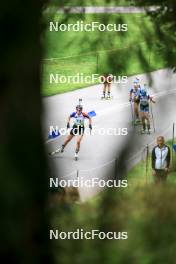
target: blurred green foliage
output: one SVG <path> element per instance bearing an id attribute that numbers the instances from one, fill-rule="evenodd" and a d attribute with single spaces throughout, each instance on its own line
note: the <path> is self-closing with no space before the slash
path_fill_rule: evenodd
<path id="1" fill-rule="evenodd" d="M 131 191 L 114 190 L 108 191 L 103 196 L 96 198 L 96 201 L 72 205 L 65 214 L 60 217 L 61 209 L 54 210 L 54 215 L 52 224 L 54 229 L 61 231 L 76 231 L 77 228 L 87 231 L 94 229 L 102 231 L 113 231 L 117 232 L 128 231 L 128 240 L 57 240 L 53 241 L 53 254 L 55 255 L 56 263 L 87 263 L 91 262 L 102 263 L 137 263 L 141 264 L 162 263 L 174 263 L 176 255 L 175 233 L 174 233 L 176 218 L 175 205 L 176 207 L 176 199 L 175 186 L 170 185 L 157 187 L 153 185 L 141 187 L 133 187 Z M 58 253 L 60 246 L 62 250 Z"/>
<path id="2" fill-rule="evenodd" d="M 109 189 L 98 195 L 85 203 L 77 204 L 62 200 L 62 207 L 60 207 L 60 202 L 56 194 L 55 206 L 52 210 L 53 215 L 52 226 L 54 230 L 57 229 L 60 231 L 75 231 L 82 228 L 86 231 L 94 230 L 98 230 L 106 232 L 110 231 L 119 232 L 128 232 L 128 240 L 123 240 L 53 240 L 53 254 L 55 255 L 56 263 L 87 263 L 91 262 L 102 263 L 108 263 L 112 264 L 119 263 L 150 264 L 155 263 L 157 264 L 174 263 L 176 255 L 176 248 L 174 228 L 175 228 L 176 216 L 175 208 L 176 204 L 176 171 L 172 170 L 168 177 L 168 181 L 166 185 L 154 185 L 150 163 L 149 168 L 147 182 L 146 179 L 146 164 L 145 160 L 138 164 L 128 172 L 126 176 L 129 184 L 127 188 L 123 189 Z M 57 254 L 57 247 L 62 247 L 60 254 Z M 171 148 L 171 140 L 167 143 Z M 174 155 L 174 164 L 176 161 L 176 155 Z"/>

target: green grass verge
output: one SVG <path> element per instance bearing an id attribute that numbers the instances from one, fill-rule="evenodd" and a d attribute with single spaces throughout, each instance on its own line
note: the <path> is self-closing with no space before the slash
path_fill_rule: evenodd
<path id="1" fill-rule="evenodd" d="M 48 61 L 44 60 L 43 69 L 43 87 L 42 94 L 45 96 L 53 95 L 59 93 L 67 92 L 72 90 L 89 86 L 84 83 L 72 84 L 74 83 L 58 84 L 49 84 L 49 75 L 50 73 L 68 76 L 69 75 L 75 75 L 78 73 L 82 73 L 85 75 L 90 75 L 96 73 L 101 74 L 105 72 L 110 72 L 116 75 L 130 75 L 148 72 L 162 68 L 167 67 L 167 63 L 162 55 L 163 51 L 157 45 L 157 39 L 154 31 L 152 22 L 143 14 L 114 14 L 110 15 L 106 14 L 90 14 L 82 15 L 76 14 L 58 15 L 58 14 L 51 18 L 45 18 L 49 21 L 60 21 L 60 23 L 75 23 L 79 20 L 83 20 L 85 24 L 94 21 L 107 24 L 112 23 L 117 24 L 121 23 L 128 24 L 128 32 L 101 32 L 97 31 L 86 33 L 88 32 L 49 32 L 49 28 L 46 32 L 44 39 L 47 44 L 47 48 L 45 58 L 59 58 Z"/>

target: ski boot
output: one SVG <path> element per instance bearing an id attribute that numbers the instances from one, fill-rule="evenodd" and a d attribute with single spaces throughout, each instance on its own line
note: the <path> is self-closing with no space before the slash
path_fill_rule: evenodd
<path id="1" fill-rule="evenodd" d="M 151 134 L 151 130 L 149 128 L 147 131 L 148 136 L 149 135 Z"/>
<path id="2" fill-rule="evenodd" d="M 136 126 L 141 124 L 141 120 L 138 118 L 136 118 L 135 122 L 134 120 L 134 125 L 136 125 Z"/>
<path id="3" fill-rule="evenodd" d="M 101 98 L 102 99 L 106 99 L 105 92 L 103 92 L 103 94 Z"/>
<path id="4" fill-rule="evenodd" d="M 141 132 L 141 134 L 145 134 L 146 132 L 146 130 L 142 129 Z"/>
<path id="5" fill-rule="evenodd" d="M 78 154 L 79 153 L 75 152 L 75 155 L 74 158 L 76 162 L 78 159 Z"/>

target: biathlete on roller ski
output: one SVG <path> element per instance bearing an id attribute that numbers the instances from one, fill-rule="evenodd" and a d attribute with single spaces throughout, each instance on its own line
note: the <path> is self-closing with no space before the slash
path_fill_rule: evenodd
<path id="1" fill-rule="evenodd" d="M 88 119 L 89 121 L 89 129 L 92 130 L 92 121 L 88 114 L 87 114 L 82 111 L 83 109 L 84 108 L 80 105 L 77 105 L 76 107 L 76 111 L 71 114 L 70 115 L 68 118 L 67 125 L 67 129 L 71 128 L 70 127 L 70 122 L 73 117 L 74 122 L 69 134 L 64 142 L 61 147 L 56 150 L 48 154 L 53 155 L 59 153 L 63 153 L 65 148 L 69 142 L 73 139 L 73 137 L 77 136 L 77 139 L 75 153 L 75 160 L 79 159 L 78 158 L 78 153 L 80 149 L 81 140 L 82 140 L 84 133 L 85 127 L 84 123 L 85 119 Z"/>
<path id="2" fill-rule="evenodd" d="M 113 98 L 111 96 L 111 85 L 113 80 L 113 76 L 110 74 L 105 74 L 101 77 L 101 81 L 103 82 L 103 94 L 101 98 L 102 99 L 109 99 Z M 106 95 L 107 93 L 107 97 Z"/>
<path id="3" fill-rule="evenodd" d="M 148 133 L 149 135 L 151 131 L 150 130 L 150 118 L 149 109 L 150 105 L 149 104 L 150 102 L 155 103 L 155 102 L 151 96 L 149 95 L 145 89 L 142 89 L 140 93 L 139 99 L 140 103 L 139 102 L 140 115 L 142 123 L 142 128 L 143 126 L 141 133 L 143 134 L 147 132 Z M 147 126 L 147 131 L 146 130 L 146 124 Z"/>
<path id="4" fill-rule="evenodd" d="M 139 109 L 139 105 L 140 101 L 139 98 L 141 90 L 141 88 L 140 83 L 138 78 L 136 78 L 133 83 L 133 86 L 130 91 L 130 95 L 129 100 L 131 104 L 131 109 L 132 107 L 131 112 L 132 110 L 133 120 L 134 124 L 136 124 L 140 123 Z M 133 116 L 133 112 L 134 110 L 134 114 Z M 133 102 L 133 107 L 132 105 Z"/>

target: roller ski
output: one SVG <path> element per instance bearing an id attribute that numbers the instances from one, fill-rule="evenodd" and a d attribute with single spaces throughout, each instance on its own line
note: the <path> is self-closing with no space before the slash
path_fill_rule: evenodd
<path id="1" fill-rule="evenodd" d="M 101 100 L 112 100 L 113 98 L 113 96 L 109 97 L 101 97 Z"/>
<path id="2" fill-rule="evenodd" d="M 144 119 L 142 125 L 142 131 L 141 129 L 140 134 L 144 134 L 149 135 L 151 134 L 151 130 L 149 120 L 147 120 L 147 125 Z"/>
<path id="3" fill-rule="evenodd" d="M 105 96 L 101 96 L 101 100 L 106 100 L 106 97 Z"/>
<path id="4" fill-rule="evenodd" d="M 107 95 L 106 100 L 112 100 L 113 98 L 113 96 L 108 96 Z"/>
<path id="5" fill-rule="evenodd" d="M 113 99 L 113 96 L 110 95 L 110 93 L 108 93 L 107 97 L 105 93 L 102 94 L 104 95 L 100 98 L 103 100 L 109 100 Z"/>
<path id="6" fill-rule="evenodd" d="M 151 134 L 151 130 L 150 129 L 146 130 L 142 129 L 140 132 L 141 135 L 148 134 L 146 135 L 150 135 Z"/>
<path id="7" fill-rule="evenodd" d="M 49 153 L 50 156 L 52 156 L 59 153 L 63 153 L 64 151 L 64 146 L 61 146 L 61 147 L 52 152 Z"/>
<path id="8" fill-rule="evenodd" d="M 136 127 L 134 126 L 140 126 L 142 123 L 140 119 L 137 119 L 132 121 L 129 123 L 133 125 L 132 126 Z"/>
<path id="9" fill-rule="evenodd" d="M 141 125 L 142 124 L 140 119 L 135 119 L 137 120 L 133 121 L 133 125 L 136 126 Z"/>

